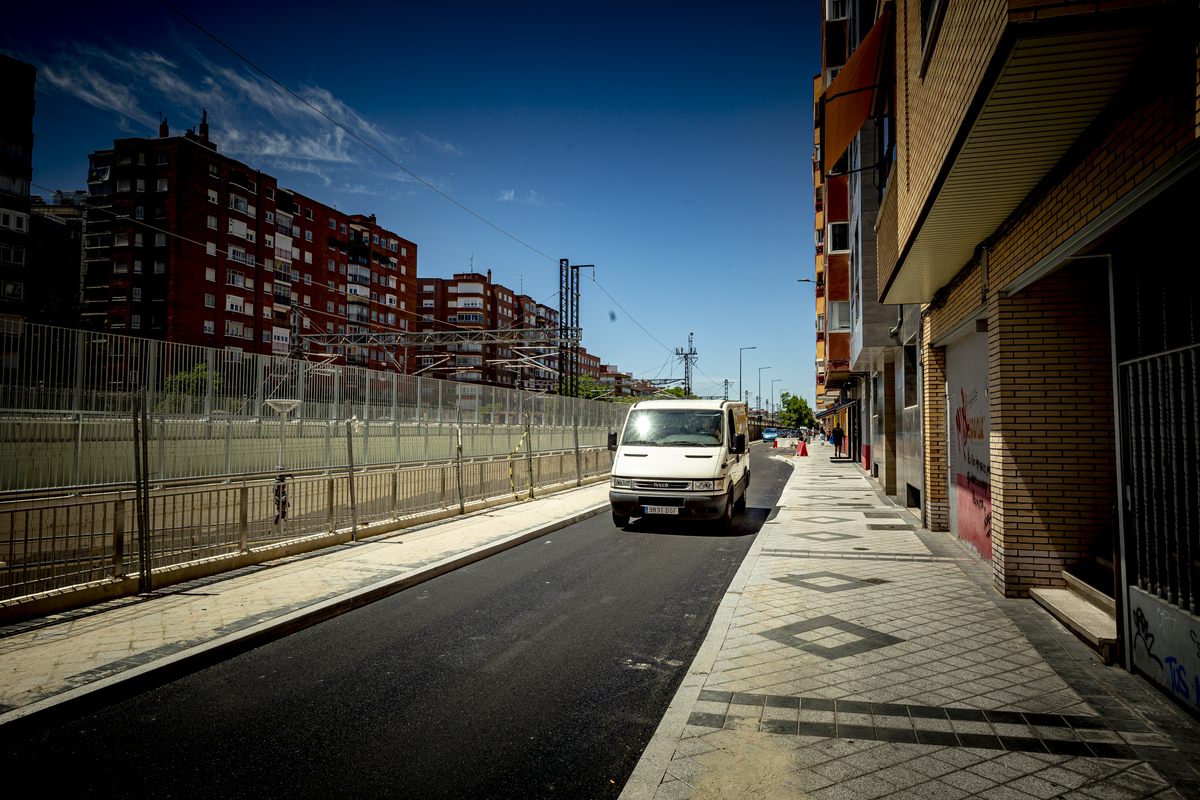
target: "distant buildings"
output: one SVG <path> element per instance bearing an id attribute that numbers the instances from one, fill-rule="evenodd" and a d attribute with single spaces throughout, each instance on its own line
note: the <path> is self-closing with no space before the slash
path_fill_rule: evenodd
<path id="1" fill-rule="evenodd" d="M 324 355 L 335 363 L 504 387 L 550 392 L 558 386 L 559 343 L 541 340 L 531 343 L 441 339 L 396 346 L 396 335 L 530 329 L 559 330 L 559 311 L 492 281 L 491 273 L 457 273 L 451 278 L 418 278 L 416 244 L 381 225 L 374 215 L 348 214 L 280 185 L 275 177 L 222 154 L 210 138 L 206 114 L 195 129 L 173 136 L 164 118 L 157 138 L 125 138 L 90 154 L 86 191 L 54 193 L 52 204 L 31 196 L 35 67 L 0 54 L 0 83 L 6 87 L 6 109 L 0 120 L 0 318 L 109 331 L 130 336 L 277 356 Z M 602 380 L 601 359 L 579 348 L 579 374 Z M 613 372 L 605 378 L 618 396 L 628 393 L 630 375 Z"/>
<path id="2" fill-rule="evenodd" d="M 157 139 L 116 139 L 112 148 L 91 153 L 88 183 L 90 209 L 84 261 L 84 315 L 105 319 L 109 331 L 238 351 L 287 355 L 299 334 L 396 333 L 407 330 L 416 292 L 417 246 L 379 225 L 373 215 L 349 215 L 279 185 L 274 177 L 218 153 L 205 120 L 182 136 L 171 136 L 165 119 Z M 393 359 L 381 346 L 325 346 L 347 364 L 386 369 Z"/>
<path id="3" fill-rule="evenodd" d="M 514 294 L 507 286 L 492 282 L 491 270 L 486 273 L 456 273 L 451 279 L 425 278 L 418 282 L 418 308 L 420 319 L 413 329 L 422 333 L 493 331 L 505 329 L 558 329 L 558 311 L 537 303 L 527 296 Z M 415 355 L 413 372 L 454 380 L 515 388 L 547 390 L 557 383 L 557 347 L 550 344 L 536 346 L 517 343 L 488 343 L 481 341 L 422 344 Z"/>

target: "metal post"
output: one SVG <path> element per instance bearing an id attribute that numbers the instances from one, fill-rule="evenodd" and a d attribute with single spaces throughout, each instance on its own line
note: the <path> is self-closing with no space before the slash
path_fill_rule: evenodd
<path id="1" fill-rule="evenodd" d="M 353 437 L 353 424 L 351 420 L 346 420 L 347 438 L 347 449 L 350 505 L 351 515 L 351 541 L 357 541 L 357 526 L 356 503 L 353 449 L 352 439 Z"/>
<path id="2" fill-rule="evenodd" d="M 119 497 L 114 503 L 113 552 L 113 564 L 112 577 L 118 578 L 124 575 L 125 516 L 125 501 Z"/>
<path id="3" fill-rule="evenodd" d="M 239 551 L 243 553 L 249 552 L 248 541 L 248 513 L 249 491 L 247 486 L 243 485 L 240 489 L 238 495 L 238 523 Z"/>
<path id="4" fill-rule="evenodd" d="M 85 333 L 81 331 L 76 331 L 76 360 L 74 385 L 72 395 L 72 408 L 75 424 L 72 484 L 79 485 L 83 482 L 81 473 L 83 428 L 81 405 L 81 396 L 83 380 L 85 339 Z"/>
<path id="5" fill-rule="evenodd" d="M 460 513 L 465 514 L 465 505 L 463 491 L 463 477 L 462 473 L 463 469 L 462 450 L 461 415 L 461 408 L 457 415 L 460 421 L 455 424 L 456 436 L 456 475 Z"/>
<path id="6" fill-rule="evenodd" d="M 577 398 L 574 403 L 575 411 L 572 415 L 574 440 L 574 447 L 576 467 L 576 483 L 577 487 L 582 486 L 582 479 L 583 477 L 581 455 L 579 441 L 579 423 L 578 414 L 581 409 L 581 403 Z"/>
<path id="7" fill-rule="evenodd" d="M 532 452 L 532 440 L 531 427 L 527 417 L 525 428 L 525 435 L 527 455 L 527 461 L 529 480 L 529 499 L 534 499 L 534 478 Z"/>

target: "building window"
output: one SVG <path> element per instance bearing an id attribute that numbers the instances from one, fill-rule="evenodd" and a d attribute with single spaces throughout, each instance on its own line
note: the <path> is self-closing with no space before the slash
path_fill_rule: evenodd
<path id="1" fill-rule="evenodd" d="M 159 153 L 157 156 L 157 163 L 160 165 L 164 165 L 168 163 L 168 157 L 166 153 Z"/>
<path id="2" fill-rule="evenodd" d="M 216 278 L 216 272 L 215 268 L 206 268 L 205 276 L 207 281 L 211 281 L 215 282 Z"/>
<path id="3" fill-rule="evenodd" d="M 154 273 L 159 274 L 165 273 L 166 261 L 155 261 L 154 268 Z"/>
<path id="4" fill-rule="evenodd" d="M 918 370 L 917 347 L 913 345 L 904 346 L 904 404 L 906 408 L 918 405 L 919 394 L 918 389 Z"/>
<path id="5" fill-rule="evenodd" d="M 168 192 L 168 180 L 164 178 L 157 181 L 157 192 Z"/>
<path id="6" fill-rule="evenodd" d="M 215 256 L 217 252 L 216 249 L 216 242 L 206 242 L 206 254 Z"/>
<path id="7" fill-rule="evenodd" d="M 138 179 L 136 182 L 136 192 L 145 192 L 145 183 L 144 179 Z"/>
<path id="8" fill-rule="evenodd" d="M 311 220 L 313 219 L 313 213 L 312 209 L 308 209 L 305 211 L 305 215 L 306 219 Z"/>
<path id="9" fill-rule="evenodd" d="M 229 207 L 242 212 L 246 212 L 248 208 L 248 204 L 246 199 L 236 195 L 231 194 L 229 198 Z"/>
<path id="10" fill-rule="evenodd" d="M 215 307 L 216 299 L 214 294 L 208 293 L 210 294 L 205 294 L 205 307 Z"/>
<path id="11" fill-rule="evenodd" d="M 213 320 L 203 320 L 203 332 L 207 334 L 213 334 L 215 331 L 215 324 Z"/>
<path id="12" fill-rule="evenodd" d="M 343 235 L 347 233 L 347 227 L 345 223 L 340 224 L 340 231 Z"/>
<path id="13" fill-rule="evenodd" d="M 336 230 L 336 221 L 333 219 L 329 219 L 329 228 L 332 230 Z"/>
<path id="14" fill-rule="evenodd" d="M 829 302 L 829 330 L 834 332 L 851 331 L 850 305 L 849 301 Z"/>
<path id="15" fill-rule="evenodd" d="M 158 247 L 166 246 L 166 233 L 160 233 L 155 235 L 155 246 Z"/>
<path id="16" fill-rule="evenodd" d="M 834 222 L 828 224 L 828 241 L 830 245 L 829 253 L 844 252 L 848 252 L 850 248 L 850 229 L 849 222 Z"/>
<path id="17" fill-rule="evenodd" d="M 117 192 L 129 192 L 131 188 L 131 182 L 128 180 L 117 180 Z"/>
<path id="18" fill-rule="evenodd" d="M 207 227 L 215 230 L 218 226 L 218 218 L 214 215 L 207 215 Z"/>
<path id="19" fill-rule="evenodd" d="M 142 274 L 142 260 L 133 260 L 133 274 Z"/>
<path id="20" fill-rule="evenodd" d="M 132 315 L 130 319 L 130 329 L 140 329 L 140 315 Z"/>

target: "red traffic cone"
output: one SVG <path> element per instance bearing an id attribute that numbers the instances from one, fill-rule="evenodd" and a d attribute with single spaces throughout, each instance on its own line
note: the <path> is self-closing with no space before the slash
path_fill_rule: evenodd
<path id="1" fill-rule="evenodd" d="M 808 454 L 806 444 L 802 439 L 798 444 L 796 454 L 798 456 L 807 456 Z"/>
<path id="2" fill-rule="evenodd" d="M 777 436 L 775 440 L 774 438 L 772 446 L 773 448 L 777 448 L 778 446 L 778 441 Z"/>

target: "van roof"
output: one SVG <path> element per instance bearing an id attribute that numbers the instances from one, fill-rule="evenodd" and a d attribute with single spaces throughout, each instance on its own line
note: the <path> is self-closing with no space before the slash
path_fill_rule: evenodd
<path id="1" fill-rule="evenodd" d="M 667 409 L 677 409 L 686 408 L 719 410 L 730 406 L 742 404 L 735 401 L 715 399 L 711 400 L 693 399 L 681 399 L 637 401 L 634 408 L 654 409 L 658 408 Z"/>

